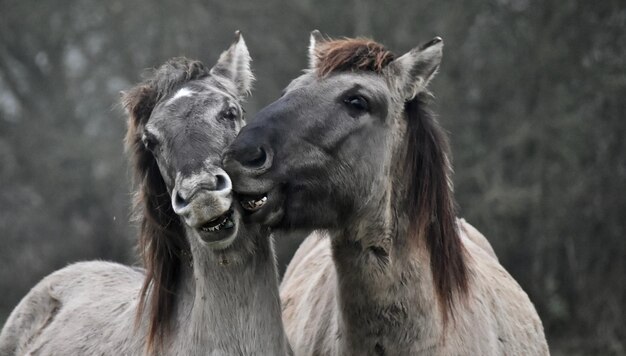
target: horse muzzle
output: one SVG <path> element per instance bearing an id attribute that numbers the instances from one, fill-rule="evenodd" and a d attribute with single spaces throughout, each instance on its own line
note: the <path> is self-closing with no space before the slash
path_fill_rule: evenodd
<path id="1" fill-rule="evenodd" d="M 230 178 L 221 168 L 215 167 L 215 168 L 186 176 L 178 175 L 175 185 L 171 195 L 172 199 L 172 206 L 175 213 L 183 218 L 185 222 L 189 227 L 202 230 L 206 232 L 213 232 L 223 228 L 228 228 L 232 223 L 229 218 L 232 214 L 231 208 L 232 202 L 232 184 Z"/>

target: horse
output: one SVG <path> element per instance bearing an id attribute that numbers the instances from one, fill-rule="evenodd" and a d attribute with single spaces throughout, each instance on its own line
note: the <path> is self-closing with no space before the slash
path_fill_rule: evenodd
<path id="1" fill-rule="evenodd" d="M 129 114 L 126 147 L 132 159 L 137 184 L 135 210 L 140 225 L 139 248 L 146 270 L 108 262 L 97 261 L 72 264 L 44 278 L 22 300 L 9 317 L 0 335 L 0 355 L 139 355 L 143 353 L 165 355 L 218 355 L 231 354 L 284 355 L 290 352 L 282 325 L 277 273 L 272 243 L 268 230 L 260 226 L 242 223 L 240 204 L 233 204 L 232 182 L 221 166 L 221 154 L 244 124 L 241 102 L 249 93 L 254 78 L 250 68 L 250 56 L 243 38 L 237 32 L 237 39 L 210 70 L 198 61 L 182 58 L 172 59 L 153 72 L 145 81 L 123 94 L 123 104 Z"/>
<path id="2" fill-rule="evenodd" d="M 398 57 L 382 45 L 366 38 L 329 39 L 314 30 L 309 45 L 309 68 L 286 87 L 281 97 L 258 112 L 225 152 L 223 163 L 243 204 L 247 218 L 280 231 L 315 230 L 300 246 L 288 267 L 280 287 L 284 322 L 287 335 L 295 355 L 545 355 L 549 352 L 541 321 L 529 297 L 499 263 L 489 243 L 479 231 L 457 216 L 451 177 L 452 172 L 447 137 L 429 108 L 432 96 L 427 87 L 441 65 L 443 42 L 439 37 Z"/>

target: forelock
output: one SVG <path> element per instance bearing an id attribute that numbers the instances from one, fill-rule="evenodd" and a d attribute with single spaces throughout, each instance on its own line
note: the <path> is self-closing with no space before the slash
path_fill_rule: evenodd
<path id="1" fill-rule="evenodd" d="M 396 57 L 382 45 L 370 39 L 364 38 L 360 38 L 352 39 L 347 38 L 343 39 L 326 41 L 316 44 L 315 53 L 317 60 L 315 69 L 319 77 L 324 77 L 334 72 L 351 71 L 369 71 L 379 73 Z"/>
<path id="2" fill-rule="evenodd" d="M 156 98 L 157 102 L 167 96 L 175 90 L 179 89 L 181 85 L 187 82 L 208 77 L 210 73 L 210 68 L 207 68 L 202 62 L 181 57 L 172 59 L 151 73 L 151 78 L 147 80 L 147 84 L 151 86 L 156 93 Z"/>

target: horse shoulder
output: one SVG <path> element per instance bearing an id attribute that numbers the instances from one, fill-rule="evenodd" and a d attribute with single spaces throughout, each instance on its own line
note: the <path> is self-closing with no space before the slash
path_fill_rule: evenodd
<path id="1" fill-rule="evenodd" d="M 127 333 L 132 325 L 135 308 L 131 305 L 138 292 L 143 275 L 141 271 L 115 263 L 97 261 L 72 264 L 49 275 L 32 288 L 30 292 L 24 297 L 10 315 L 0 335 L 0 355 L 11 354 L 27 354 L 31 352 L 40 352 L 54 354 L 71 354 L 76 351 L 87 352 L 96 350 L 90 349 L 88 344 L 98 347 L 105 335 L 110 337 L 118 333 Z"/>
<path id="2" fill-rule="evenodd" d="M 329 237 L 322 232 L 312 232 L 300 246 L 289 265 L 280 287 L 283 320 L 286 333 L 291 344 L 294 354 L 336 354 L 337 320 L 337 305 L 335 301 L 336 293 L 336 274 L 333 262 Z"/>
<path id="3" fill-rule="evenodd" d="M 548 355 L 548 350 L 543 328 L 541 321 L 533 304 L 528 296 L 520 286 L 498 261 L 493 255 L 471 240 L 463 242 L 468 253 L 468 265 L 470 272 L 470 288 L 468 298 L 465 302 L 465 308 L 458 308 L 463 311 L 458 314 L 457 326 L 454 332 L 459 334 L 449 340 L 463 340 L 468 341 L 473 340 L 477 344 L 468 348 L 477 350 L 486 355 L 490 354 L 527 355 L 525 354 Z M 459 350 L 467 350 L 469 345 L 457 345 Z M 482 325 L 479 332 L 483 335 L 477 335 L 476 325 Z"/>
<path id="4" fill-rule="evenodd" d="M 493 248 L 487 238 L 478 230 L 464 219 L 458 219 L 458 223 L 461 232 L 461 236 L 468 239 L 481 248 L 489 255 L 498 260 L 497 256 Z"/>

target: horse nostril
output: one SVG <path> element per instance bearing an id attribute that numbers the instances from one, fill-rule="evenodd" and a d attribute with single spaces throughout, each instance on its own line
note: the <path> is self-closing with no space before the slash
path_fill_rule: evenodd
<path id="1" fill-rule="evenodd" d="M 188 202 L 177 192 L 176 191 L 175 199 L 175 203 L 178 208 L 183 208 L 188 205 Z"/>
<path id="2" fill-rule="evenodd" d="M 262 147 L 258 147 L 255 152 L 252 153 L 244 160 L 242 162 L 245 167 L 252 168 L 260 168 L 264 166 L 268 158 L 266 150 Z"/>
<path id="3" fill-rule="evenodd" d="M 231 188 L 229 182 L 229 181 L 225 176 L 221 174 L 217 174 L 216 177 L 216 186 L 215 190 L 217 191 L 226 190 Z"/>

